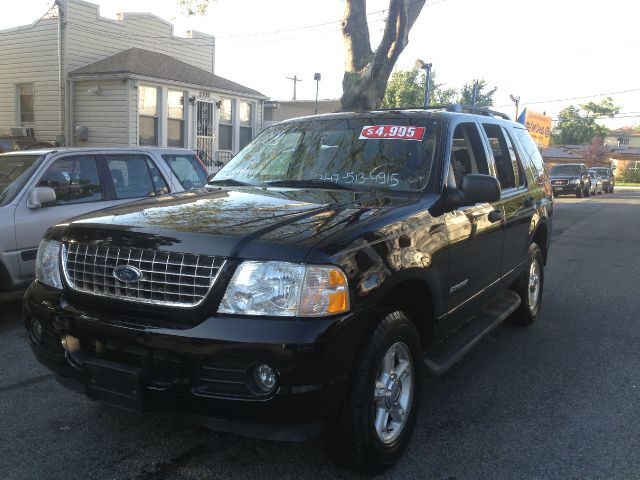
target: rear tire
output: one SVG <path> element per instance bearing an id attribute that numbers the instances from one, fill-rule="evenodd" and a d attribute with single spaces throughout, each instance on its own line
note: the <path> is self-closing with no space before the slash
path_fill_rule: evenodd
<path id="1" fill-rule="evenodd" d="M 541 307 L 544 282 L 544 270 L 542 253 L 539 247 L 536 243 L 532 243 L 529 248 L 528 255 L 528 261 L 526 269 L 512 287 L 515 292 L 519 294 L 521 301 L 520 305 L 509 319 L 510 323 L 520 326 L 527 326 L 533 323 L 536 319 L 539 313 Z"/>
<path id="2" fill-rule="evenodd" d="M 350 374 L 348 390 L 338 414 L 329 421 L 324 436 L 325 453 L 337 464 L 364 473 L 378 473 L 396 463 L 408 445 L 416 420 L 420 402 L 420 373 L 417 367 L 421 354 L 420 339 L 415 327 L 402 311 L 387 311 L 380 314 L 379 323 L 362 348 Z"/>

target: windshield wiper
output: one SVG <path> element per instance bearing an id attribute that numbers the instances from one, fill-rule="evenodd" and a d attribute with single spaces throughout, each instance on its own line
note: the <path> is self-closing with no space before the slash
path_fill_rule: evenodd
<path id="1" fill-rule="evenodd" d="M 345 190 L 354 190 L 350 186 L 329 181 L 317 179 L 307 179 L 297 180 L 291 179 L 289 180 L 280 180 L 267 182 L 263 185 L 271 186 L 294 187 L 298 187 L 302 188 L 307 187 L 334 189 Z"/>
<path id="2" fill-rule="evenodd" d="M 205 184 L 208 185 L 219 185 L 240 186 L 249 186 L 253 184 L 251 184 L 237 180 L 229 178 L 225 179 L 213 179 Z"/>

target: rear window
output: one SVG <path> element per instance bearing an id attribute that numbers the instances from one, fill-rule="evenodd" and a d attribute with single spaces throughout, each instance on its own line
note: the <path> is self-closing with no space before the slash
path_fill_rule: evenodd
<path id="1" fill-rule="evenodd" d="M 163 154 L 162 157 L 178 179 L 182 187 L 187 190 L 204 186 L 207 180 L 207 173 L 200 161 L 196 158 L 195 154 Z"/>
<path id="2" fill-rule="evenodd" d="M 13 200 L 16 195 L 20 191 L 36 169 L 41 156 L 35 155 L 0 155 L 0 206 L 4 206 Z"/>

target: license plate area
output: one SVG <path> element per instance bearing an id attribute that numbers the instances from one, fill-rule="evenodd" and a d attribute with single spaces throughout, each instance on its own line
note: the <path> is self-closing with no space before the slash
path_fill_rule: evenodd
<path id="1" fill-rule="evenodd" d="M 131 412 L 142 412 L 144 408 L 144 369 L 132 367 L 101 359 L 93 358 L 84 362 L 84 370 L 86 394 L 91 399 Z"/>

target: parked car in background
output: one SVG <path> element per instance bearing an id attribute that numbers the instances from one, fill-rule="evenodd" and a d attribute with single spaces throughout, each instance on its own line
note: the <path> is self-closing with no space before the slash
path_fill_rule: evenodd
<path id="1" fill-rule="evenodd" d="M 42 149 L 53 148 L 53 145 L 50 143 L 37 141 L 37 140 L 31 137 L 4 136 L 0 136 L 0 154 L 2 153 L 25 150 Z"/>
<path id="2" fill-rule="evenodd" d="M 565 194 L 573 194 L 577 197 L 589 196 L 591 191 L 591 179 L 584 163 L 578 163 L 574 164 L 567 164 L 557 165 L 551 168 L 550 173 L 550 178 L 554 196 Z"/>
<path id="3" fill-rule="evenodd" d="M 183 149 L 138 148 L 51 149 L 0 154 L 0 292 L 24 286 L 35 277 L 35 262 L 38 245 L 48 227 L 78 215 L 140 198 L 187 190 L 204 186 L 208 173 L 192 151 Z"/>
<path id="4" fill-rule="evenodd" d="M 598 173 L 601 179 L 603 186 L 603 191 L 606 193 L 613 193 L 615 184 L 615 177 L 612 172 L 610 168 L 595 167 L 591 169 L 589 169 Z"/>
<path id="5" fill-rule="evenodd" d="M 435 111 L 415 110 L 332 114 L 285 121 L 264 131 L 220 170 L 205 188 L 182 194 L 147 199 L 84 216 L 49 229 L 38 251 L 38 276 L 24 296 L 25 325 L 36 358 L 57 374 L 58 381 L 95 399 L 133 412 L 164 406 L 205 414 L 210 428 L 276 439 L 305 439 L 323 433 L 327 452 L 338 464 L 366 472 L 379 471 L 394 464 L 408 444 L 420 407 L 422 361 L 434 376 L 443 374 L 485 335 L 506 319 L 522 327 L 533 324 L 541 308 L 546 260 L 552 231 L 553 198 L 543 159 L 525 127 L 489 110 L 453 106 Z"/>
<path id="6" fill-rule="evenodd" d="M 591 186 L 590 193 L 594 195 L 603 193 L 603 188 L 602 179 L 596 171 L 589 169 L 588 173 L 590 177 L 591 182 Z"/>

